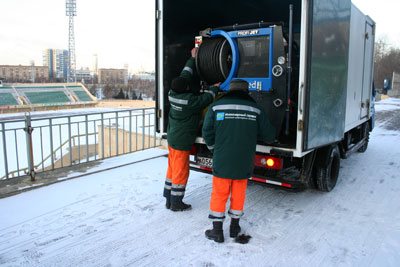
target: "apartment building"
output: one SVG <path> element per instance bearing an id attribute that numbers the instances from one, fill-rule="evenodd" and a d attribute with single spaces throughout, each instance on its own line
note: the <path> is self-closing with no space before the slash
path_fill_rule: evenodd
<path id="1" fill-rule="evenodd" d="M 98 70 L 98 82 L 101 84 L 123 84 L 125 83 L 128 72 L 126 69 L 107 69 L 101 68 L 99 69 Z"/>
<path id="2" fill-rule="evenodd" d="M 32 83 L 30 82 L 42 83 L 49 82 L 49 77 L 48 68 L 45 66 L 39 66 L 7 65 L 0 65 L 0 78 L 4 79 L 4 82 L 11 83 Z"/>
<path id="3" fill-rule="evenodd" d="M 68 72 L 69 58 L 69 54 L 68 50 L 56 49 L 46 49 L 43 53 L 43 65 L 48 67 L 49 78 L 50 80 L 56 82 L 54 81 L 64 82 L 67 80 Z"/>

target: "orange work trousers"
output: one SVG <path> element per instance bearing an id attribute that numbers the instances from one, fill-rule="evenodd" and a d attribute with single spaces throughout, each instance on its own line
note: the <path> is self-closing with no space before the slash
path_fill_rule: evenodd
<path id="1" fill-rule="evenodd" d="M 177 185 L 186 185 L 188 180 L 189 174 L 189 169 L 190 165 L 189 161 L 190 151 L 177 150 L 172 148 L 173 147 L 168 146 L 169 151 L 168 160 L 168 167 L 166 177 L 172 181 L 172 184 Z"/>
<path id="2" fill-rule="evenodd" d="M 226 208 L 226 203 L 230 195 L 230 211 L 243 212 L 246 194 L 247 184 L 248 179 L 237 180 L 217 177 L 213 175 L 212 187 L 212 191 L 210 205 L 210 210 L 214 213 L 224 213 Z"/>

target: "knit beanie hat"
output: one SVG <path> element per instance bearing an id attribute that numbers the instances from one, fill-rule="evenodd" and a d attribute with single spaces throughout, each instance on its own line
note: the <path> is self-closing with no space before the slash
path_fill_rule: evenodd
<path id="1" fill-rule="evenodd" d="M 171 89 L 177 93 L 184 93 L 189 91 L 189 85 L 188 80 L 182 77 L 178 77 L 173 79 L 171 85 Z"/>

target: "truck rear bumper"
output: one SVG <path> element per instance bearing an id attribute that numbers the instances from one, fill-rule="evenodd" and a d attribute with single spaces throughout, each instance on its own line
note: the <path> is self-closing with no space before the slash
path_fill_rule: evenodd
<path id="1" fill-rule="evenodd" d="M 254 174 L 253 176 L 249 178 L 249 181 L 260 184 L 265 185 L 270 187 L 279 188 L 296 192 L 305 190 L 307 187 L 305 184 L 299 181 L 289 181 L 281 178 L 275 177 L 266 177 L 259 175 Z M 190 164 L 190 169 L 196 171 L 209 174 L 212 174 L 212 169 L 208 167 L 202 166 L 195 163 L 197 162 L 191 161 Z"/>

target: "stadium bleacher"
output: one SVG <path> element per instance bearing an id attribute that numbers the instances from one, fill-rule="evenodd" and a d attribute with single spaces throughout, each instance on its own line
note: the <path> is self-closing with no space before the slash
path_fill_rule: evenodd
<path id="1" fill-rule="evenodd" d="M 87 89 L 81 84 L 4 84 L 0 86 L 0 108 L 21 107 L 30 107 L 62 105 L 75 105 L 95 103 L 97 99 L 91 95 Z"/>
<path id="2" fill-rule="evenodd" d="M 30 103 L 33 104 L 56 104 L 61 103 L 59 104 L 66 103 L 71 102 L 71 101 L 66 94 L 62 91 L 47 91 L 43 92 L 25 92 L 25 96 L 28 98 Z"/>
<path id="3" fill-rule="evenodd" d="M 76 94 L 80 101 L 92 101 L 92 100 L 86 92 L 82 90 L 75 90 L 74 93 Z"/>
<path id="4" fill-rule="evenodd" d="M 88 95 L 88 91 L 83 89 L 82 87 L 74 86 L 67 86 L 67 88 L 73 92 L 78 98 L 79 100 L 84 102 L 87 101 L 93 101 L 91 97 Z"/>
<path id="5" fill-rule="evenodd" d="M 0 106 L 7 106 L 14 105 L 18 105 L 18 103 L 16 99 L 15 98 L 12 93 L 7 93 L 9 92 L 1 93 L 0 91 Z"/>

